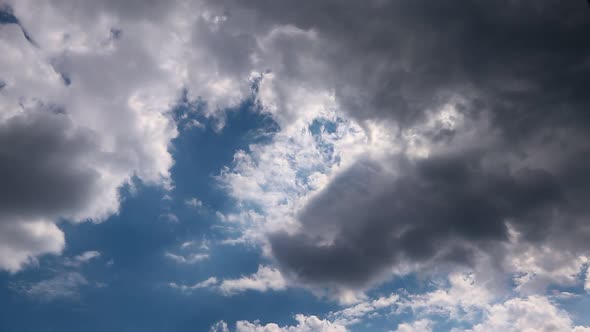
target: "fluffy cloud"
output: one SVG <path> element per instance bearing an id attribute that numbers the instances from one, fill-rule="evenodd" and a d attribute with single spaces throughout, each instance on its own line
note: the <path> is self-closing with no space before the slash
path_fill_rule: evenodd
<path id="1" fill-rule="evenodd" d="M 203 288 L 216 290 L 226 296 L 231 296 L 241 292 L 250 291 L 264 292 L 272 290 L 277 291 L 286 289 L 288 285 L 286 280 L 278 269 L 263 265 L 259 265 L 257 271 L 253 274 L 233 279 L 227 279 L 219 280 L 215 277 L 211 277 L 205 280 L 192 285 L 181 285 L 174 283 L 168 284 L 172 288 L 179 289 L 182 291 L 190 291 Z"/>
<path id="2" fill-rule="evenodd" d="M 403 323 L 399 325 L 395 331 L 396 332 L 431 332 L 432 330 L 432 324 L 429 320 L 424 319 L 420 320 L 419 320 L 412 323 Z"/>
<path id="3" fill-rule="evenodd" d="M 287 287 L 287 283 L 279 270 L 267 266 L 259 265 L 257 272 L 249 276 L 245 276 L 235 279 L 224 279 L 219 286 L 219 289 L 222 293 L 230 295 L 237 292 L 242 292 L 248 290 L 253 290 L 263 292 L 269 290 L 283 290 Z"/>
<path id="4" fill-rule="evenodd" d="M 178 289 L 183 292 L 190 292 L 197 289 L 209 288 L 214 286 L 218 284 L 218 280 L 214 277 L 211 277 L 205 280 L 189 286 L 185 285 L 181 285 L 174 283 L 169 283 L 170 288 Z"/>
<path id="5" fill-rule="evenodd" d="M 174 261 L 178 263 L 185 264 L 192 264 L 205 260 L 209 258 L 209 255 L 204 253 L 194 253 L 184 256 L 186 255 L 179 255 L 171 253 L 165 253 L 164 255 L 165 257 Z"/>
<path id="6" fill-rule="evenodd" d="M 346 332 L 349 330 L 344 326 L 326 320 L 322 320 L 315 316 L 307 316 L 299 314 L 294 317 L 297 322 L 297 325 L 291 326 L 284 326 L 282 327 L 274 323 L 269 323 L 265 325 L 262 325 L 258 322 L 238 321 L 236 324 L 235 332 Z M 210 328 L 212 332 L 224 332 L 229 331 L 225 322 L 219 322 Z"/>
<path id="7" fill-rule="evenodd" d="M 134 1 L 88 1 L 76 6 L 65 0 L 38 3 L 26 0 L 9 2 L 19 23 L 0 25 L 0 81 L 0 179 L 7 184 L 0 193 L 0 268 L 16 271 L 42 253 L 59 253 L 64 246 L 64 235 L 55 224 L 60 220 L 101 221 L 119 210 L 118 188 L 135 176 L 146 182 L 171 188 L 169 170 L 173 162 L 167 146 L 178 133 L 168 113 L 185 90 L 186 99 L 206 103 L 205 113 L 223 122 L 222 109 L 234 106 L 253 93 L 257 104 L 280 125 L 269 144 L 258 144 L 236 153 L 233 164 L 222 170 L 217 180 L 239 204 L 240 212 L 223 216 L 222 221 L 240 232 L 241 237 L 226 242 L 258 242 L 277 267 L 261 266 L 255 275 L 220 282 L 218 287 L 228 293 L 249 289 L 284 289 L 289 279 L 316 289 L 329 289 L 341 295 L 362 291 L 397 274 L 451 266 L 476 267 L 481 254 L 495 264 L 488 264 L 512 276 L 522 294 L 540 293 L 550 284 L 572 285 L 588 254 L 588 201 L 590 194 L 587 172 L 589 85 L 586 3 L 548 0 L 456 3 L 424 1 L 322 1 L 303 5 L 289 1 L 174 1 L 146 6 Z M 453 296 L 438 293 L 441 304 Z"/>
<path id="8" fill-rule="evenodd" d="M 478 255 L 484 253 L 499 261 L 497 268 L 522 275 L 532 270 L 549 271 L 532 283 L 521 279 L 523 292 L 537 292 L 552 283 L 573 283 L 566 275 L 580 266 L 578 258 L 586 256 L 589 233 L 586 223 L 589 213 L 585 203 L 590 195 L 583 156 L 588 153 L 587 109 L 590 102 L 583 86 L 587 86 L 590 68 L 585 55 L 586 4 L 581 2 L 533 1 L 458 4 L 423 1 L 370 2 L 328 1 L 302 6 L 283 1 L 240 2 L 231 0 L 210 2 L 209 6 L 226 10 L 229 24 L 253 35 L 258 40 L 257 61 L 270 69 L 262 76 L 257 97 L 263 108 L 274 115 L 282 130 L 269 145 L 236 155 L 236 166 L 222 173 L 230 193 L 244 203 L 259 203 L 254 224 L 243 231 L 248 237 L 259 237 L 284 273 L 301 282 L 321 288 L 362 290 L 410 268 L 447 265 L 474 266 Z M 320 144 L 296 144 L 310 135 L 302 124 L 321 118 L 330 109 L 338 116 L 361 129 L 359 133 L 346 135 L 349 145 L 340 151 L 334 143 L 330 150 L 349 158 L 345 163 L 290 159 L 287 153 L 269 153 L 285 150 L 284 138 L 289 136 L 290 150 L 317 151 Z M 511 228 L 521 234 L 519 241 L 533 246 L 537 263 L 515 262 L 508 246 Z M 311 190 L 296 184 L 302 173 L 293 170 L 324 165 L 316 177 L 322 179 L 321 185 Z M 543 250 L 574 258 L 577 266 L 560 269 L 542 265 Z M 527 254 L 513 247 L 516 255 Z M 513 36 L 510 42 L 500 36 Z M 549 41 L 538 36 L 553 36 Z"/>
<path id="9" fill-rule="evenodd" d="M 62 263 L 66 266 L 74 267 L 78 267 L 91 261 L 101 256 L 100 252 L 96 251 L 86 251 L 81 254 L 74 257 L 70 259 L 69 258 L 65 259 L 64 263 Z"/>
<path id="10" fill-rule="evenodd" d="M 0 197 L 0 268 L 14 272 L 44 253 L 60 253 L 64 246 L 64 235 L 56 225 L 59 220 L 100 222 L 117 212 L 119 207 L 118 189 L 135 177 L 149 184 L 171 188 L 169 171 L 173 161 L 168 149 L 170 142 L 177 134 L 176 125 L 168 113 L 183 93 L 191 100 L 202 100 L 207 104 L 206 115 L 218 117 L 219 110 L 236 105 L 250 94 L 248 55 L 253 43 L 225 30 L 221 24 L 225 18 L 219 13 L 209 11 L 198 3 L 181 1 L 144 6 L 141 2 L 87 1 L 74 5 L 69 1 L 56 0 L 38 4 L 33 1 L 9 1 L 2 4 L 3 21 L 0 27 L 1 76 L 0 101 L 0 178 L 4 184 Z"/>
<path id="11" fill-rule="evenodd" d="M 504 331 L 510 332 L 523 331 L 542 331 L 585 332 L 590 331 L 590 327 L 578 326 L 574 326 L 571 319 L 567 313 L 560 309 L 543 297 L 536 296 L 525 298 L 517 298 L 509 300 L 503 303 L 492 306 L 489 310 L 484 321 L 480 324 L 476 325 L 464 332 L 471 332 Z"/>

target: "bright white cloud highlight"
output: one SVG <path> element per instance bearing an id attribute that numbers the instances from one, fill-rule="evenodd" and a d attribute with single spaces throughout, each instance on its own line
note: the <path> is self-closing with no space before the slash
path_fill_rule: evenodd
<path id="1" fill-rule="evenodd" d="M 267 266 L 259 265 L 257 272 L 249 276 L 245 276 L 235 279 L 224 279 L 219 286 L 219 290 L 224 294 L 228 295 L 249 290 L 264 292 L 270 290 L 283 290 L 287 288 L 287 283 L 283 276 L 278 269 Z"/>

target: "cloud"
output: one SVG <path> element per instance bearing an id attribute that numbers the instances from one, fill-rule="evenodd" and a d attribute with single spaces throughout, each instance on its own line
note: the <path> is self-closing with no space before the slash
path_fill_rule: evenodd
<path id="1" fill-rule="evenodd" d="M 408 1 L 356 3 L 351 1 L 329 1 L 307 6 L 295 6 L 286 1 L 244 3 L 230 0 L 208 4 L 228 11 L 227 28 L 239 26 L 259 39 L 258 61 L 271 69 L 262 76 L 257 97 L 264 110 L 270 112 L 282 128 L 269 145 L 236 155 L 234 168 L 221 172 L 230 194 L 246 206 L 257 203 L 259 217 L 251 223 L 244 212 L 244 237 L 258 237 L 268 255 L 273 256 L 282 272 L 300 282 L 318 288 L 363 290 L 390 278 L 394 273 L 409 272 L 408 267 L 475 266 L 474 257 L 483 252 L 499 260 L 512 258 L 506 250 L 511 227 L 521 233 L 521 241 L 572 257 L 584 257 L 588 251 L 588 210 L 584 203 L 590 196 L 587 177 L 581 170 L 589 165 L 580 157 L 588 153 L 587 110 L 590 100 L 584 90 L 590 73 L 584 45 L 586 4 L 545 1 L 457 4 Z M 321 151 L 321 145 L 312 141 L 301 148 L 299 144 L 310 135 L 301 124 L 322 118 L 329 110 L 360 129 L 359 138 L 348 145 L 348 162 L 296 160 L 281 152 L 287 145 L 281 140 L 289 136 L 290 151 Z M 293 170 L 314 166 L 322 185 L 312 190 L 297 185 L 302 173 Z M 549 278 L 532 288 L 536 292 L 552 282 L 570 282 L 563 278 Z M 514 42 L 507 43 L 500 36 L 514 36 Z M 240 17 L 240 22 L 232 22 L 232 13 Z M 497 265 L 508 270 L 508 261 Z M 554 37 L 547 43 L 540 35 Z"/>
<path id="2" fill-rule="evenodd" d="M 194 197 L 186 200 L 185 201 L 185 205 L 190 206 L 188 207 L 198 208 L 202 207 L 203 203 L 198 199 Z"/>
<path id="3" fill-rule="evenodd" d="M 34 283 L 17 285 L 13 288 L 32 299 L 40 301 L 51 301 L 59 299 L 67 299 L 74 300 L 79 298 L 79 294 L 80 288 L 88 285 L 89 283 L 83 275 L 77 272 L 63 272 L 50 279 L 44 280 Z"/>
<path id="4" fill-rule="evenodd" d="M 251 97 L 281 128 L 266 144 L 256 144 L 235 153 L 233 164 L 222 170 L 217 180 L 238 203 L 240 211 L 223 215 L 224 226 L 240 234 L 227 243 L 258 243 L 277 268 L 262 265 L 254 275 L 220 281 L 221 291 L 284 289 L 290 282 L 342 294 L 358 294 L 396 275 L 419 271 L 477 268 L 481 256 L 491 262 L 488 267 L 510 275 L 524 296 L 542 292 L 551 284 L 572 285 L 589 252 L 588 201 L 590 194 L 587 172 L 589 85 L 586 3 L 549 0 L 459 3 L 423 1 L 323 1 L 302 6 L 289 1 L 182 1 L 146 6 L 134 2 L 100 1 L 74 6 L 68 1 L 39 3 L 22 0 L 10 2 L 19 24 L 0 25 L 0 80 L 0 180 L 7 184 L 0 193 L 0 268 L 15 272 L 45 253 L 61 253 L 66 243 L 57 221 L 102 221 L 119 210 L 118 188 L 135 178 L 170 189 L 172 158 L 167 148 L 178 132 L 169 111 L 182 97 L 205 104 L 204 114 L 223 122 L 223 110 Z M 190 261 L 190 256 L 171 254 L 179 260 Z"/>
<path id="5" fill-rule="evenodd" d="M 240 321 L 236 322 L 235 332 L 259 331 L 294 332 L 344 332 L 349 331 L 348 326 L 360 323 L 366 321 L 366 319 L 378 317 L 381 311 L 390 310 L 398 303 L 399 296 L 395 294 L 361 302 L 337 311 L 329 313 L 328 318 L 321 319 L 316 316 L 308 316 L 299 314 L 294 317 L 298 324 L 293 326 L 284 326 L 282 327 L 275 323 L 262 324 L 258 321 L 253 322 L 245 321 Z M 229 331 L 228 324 L 222 320 L 211 326 L 210 332 L 220 332 Z"/>
<path id="6" fill-rule="evenodd" d="M 354 305 L 335 312 L 331 313 L 329 317 L 333 317 L 334 322 L 346 326 L 362 322 L 365 319 L 369 316 L 371 317 L 375 317 L 377 312 L 386 309 L 391 309 L 398 304 L 399 297 L 396 293 L 391 295 L 367 301 L 363 301 Z"/>
<path id="7" fill-rule="evenodd" d="M 0 195 L 0 268 L 15 272 L 45 253 L 59 254 L 65 246 L 64 236 L 56 223 L 64 220 L 75 222 L 91 221 L 99 222 L 118 212 L 120 202 L 119 189 L 133 178 L 168 189 L 172 187 L 169 171 L 173 163 L 169 149 L 170 141 L 179 134 L 170 112 L 184 94 L 190 101 L 201 100 L 206 106 L 203 110 L 206 116 L 221 118 L 222 110 L 237 105 L 251 94 L 249 55 L 254 43 L 251 39 L 234 36 L 223 28 L 221 13 L 209 10 L 197 2 L 179 2 L 148 6 L 136 2 L 123 4 L 106 0 L 72 5 L 71 1 L 46 2 L 41 7 L 33 1 L 8 1 L 2 8 L 14 18 L 0 25 L 0 69 L 2 82 L 0 104 L 0 179 L 6 184 Z M 43 15 L 32 15 L 39 10 Z"/>
<path id="8" fill-rule="evenodd" d="M 259 322 L 239 321 L 236 324 L 235 332 L 346 332 L 349 330 L 344 326 L 326 320 L 322 320 L 315 316 L 307 316 L 299 314 L 294 317 L 298 325 L 290 326 L 280 326 L 275 323 L 269 323 L 265 325 L 261 325 Z M 211 329 L 212 332 L 222 332 L 229 331 L 225 322 L 217 322 Z"/>
<path id="9" fill-rule="evenodd" d="M 250 291 L 264 292 L 269 291 L 279 291 L 287 288 L 287 282 L 283 277 L 279 270 L 274 268 L 262 265 L 259 265 L 257 271 L 250 275 L 234 279 L 227 279 L 219 280 L 215 277 L 211 277 L 203 281 L 190 286 L 185 285 L 181 285 L 174 283 L 170 283 L 169 286 L 184 291 L 191 291 L 197 289 L 205 288 L 218 291 L 225 296 L 231 296 L 241 292 Z"/>
<path id="10" fill-rule="evenodd" d="M 287 288 L 287 282 L 283 277 L 280 271 L 276 269 L 267 266 L 259 265 L 257 272 L 249 276 L 245 276 L 235 279 L 225 279 L 220 283 L 219 288 L 222 293 L 228 295 L 249 290 L 264 292 L 270 290 L 283 290 Z"/>
<path id="11" fill-rule="evenodd" d="M 395 331 L 396 332 L 431 332 L 432 330 L 432 324 L 429 320 L 425 319 L 423 319 L 410 323 L 403 323 L 399 325 Z"/>
<path id="12" fill-rule="evenodd" d="M 407 309 L 411 309 L 413 313 L 420 315 L 426 315 L 430 316 L 435 315 L 457 321 L 472 321 L 476 319 L 482 311 L 486 309 L 493 301 L 496 301 L 499 296 L 489 291 L 486 284 L 479 283 L 474 274 L 457 273 L 449 275 L 448 279 L 449 283 L 448 287 L 438 287 L 434 291 L 422 294 L 410 294 L 402 302 L 400 299 L 400 310 Z"/>
<path id="13" fill-rule="evenodd" d="M 184 264 L 192 264 L 205 260 L 209 258 L 209 255 L 205 253 L 194 253 L 186 255 L 181 255 L 173 254 L 168 252 L 164 254 L 166 258 L 170 259 L 175 262 L 177 263 Z"/>
<path id="14" fill-rule="evenodd" d="M 544 297 L 538 296 L 532 296 L 525 298 L 514 298 L 500 304 L 494 305 L 490 308 L 483 322 L 474 326 L 470 329 L 464 330 L 454 329 L 453 331 L 477 332 L 496 331 L 505 331 L 509 332 L 524 331 L 550 331 L 579 332 L 590 331 L 590 327 L 579 326 L 575 326 L 569 316 L 565 311 L 561 310 Z"/>
<path id="15" fill-rule="evenodd" d="M 222 321 L 220 321 L 211 326 L 209 332 L 229 332 L 229 330 L 226 322 Z"/>
<path id="16" fill-rule="evenodd" d="M 183 292 L 190 292 L 197 289 L 204 289 L 212 287 L 218 284 L 218 281 L 216 277 L 211 277 L 201 282 L 199 282 L 193 285 L 188 286 L 186 285 L 180 285 L 173 282 L 169 283 L 169 287 L 176 289 L 178 289 Z"/>
<path id="17" fill-rule="evenodd" d="M 78 267 L 89 262 L 90 261 L 97 258 L 101 256 L 100 252 L 96 251 L 86 251 L 81 254 L 74 257 L 70 259 L 66 259 L 64 262 L 64 265 L 72 267 Z"/>

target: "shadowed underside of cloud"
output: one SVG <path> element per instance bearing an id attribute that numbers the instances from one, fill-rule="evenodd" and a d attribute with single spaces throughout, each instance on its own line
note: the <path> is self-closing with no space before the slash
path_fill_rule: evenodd
<path id="1" fill-rule="evenodd" d="M 403 146 L 402 151 L 362 157 L 336 177 L 297 214 L 301 227 L 297 231 L 279 232 L 270 235 L 271 250 L 279 265 L 295 279 L 324 287 L 364 288 L 394 268 L 408 264 L 446 262 L 472 266 L 475 253 L 484 251 L 500 258 L 506 254 L 501 248 L 508 240 L 511 227 L 523 236 L 519 240 L 575 252 L 588 252 L 588 209 L 585 203 L 590 196 L 590 178 L 584 170 L 590 166 L 584 157 L 590 150 L 589 96 L 585 91 L 590 82 L 590 45 L 586 41 L 590 27 L 587 4 L 582 1 L 480 1 L 460 2 L 405 1 L 385 2 L 328 1 L 297 3 L 286 1 L 255 1 L 246 3 L 229 0 L 210 4 L 225 10 L 249 31 L 260 34 L 281 25 L 289 25 L 310 33 L 307 38 L 289 40 L 297 45 L 286 44 L 281 64 L 273 73 L 274 88 L 286 91 L 307 83 L 313 89 L 330 88 L 339 107 L 360 124 L 375 123 L 392 136 L 395 144 Z M 464 123 L 447 128 L 435 123 L 432 130 L 416 132 L 413 128 L 428 121 L 430 115 L 450 104 Z M 426 145 L 426 153 L 419 156 L 411 155 L 409 147 L 414 139 Z M 291 109 L 287 96 L 275 106 L 283 110 Z"/>
<path id="2" fill-rule="evenodd" d="M 136 1 L 89 1 L 74 7 L 66 0 L 43 3 L 42 17 L 33 14 L 38 3 L 22 0 L 11 3 L 20 25 L 1 24 L 0 99 L 0 180 L 7 185 L 0 192 L 0 268 L 15 271 L 41 253 L 59 253 L 64 245 L 63 234 L 55 224 L 60 220 L 103 220 L 118 210 L 117 189 L 133 176 L 167 187 L 172 159 L 167 146 L 178 133 L 167 113 L 185 89 L 188 99 L 206 101 L 209 116 L 250 96 L 251 79 L 256 81 L 256 103 L 282 127 L 269 145 L 236 154 L 245 166 L 223 173 L 235 198 L 266 203 L 261 216 L 275 221 L 249 231 L 263 240 L 284 275 L 308 285 L 362 290 L 410 265 L 474 265 L 481 251 L 500 261 L 512 255 L 506 245 L 515 231 L 523 243 L 554 248 L 575 255 L 588 252 L 590 183 L 588 154 L 590 138 L 590 71 L 589 14 L 585 1 L 471 1 L 467 2 L 401 1 L 194 1 L 154 2 L 152 7 Z M 347 129 L 312 133 L 309 126 L 327 114 Z M 23 36 L 21 26 L 36 40 L 35 46 Z"/>

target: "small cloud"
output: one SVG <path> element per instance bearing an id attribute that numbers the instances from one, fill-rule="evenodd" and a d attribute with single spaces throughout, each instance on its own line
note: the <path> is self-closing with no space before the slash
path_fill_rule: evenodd
<path id="1" fill-rule="evenodd" d="M 166 255 L 164 256 L 178 263 L 183 264 L 192 264 L 205 260 L 209 258 L 209 254 L 197 253 L 191 254 L 186 256 L 173 254 L 168 252 L 164 254 Z"/>
<path id="2" fill-rule="evenodd" d="M 173 282 L 169 283 L 168 286 L 174 289 L 177 289 L 183 292 L 190 292 L 197 289 L 209 288 L 214 286 L 218 284 L 218 280 L 214 277 L 211 277 L 203 281 L 190 286 L 186 285 L 180 285 Z"/>
<path id="3" fill-rule="evenodd" d="M 399 325 L 395 332 L 428 332 L 432 331 L 432 323 L 430 320 L 426 319 L 420 319 L 422 320 L 415 321 L 411 323 L 403 323 Z"/>
<path id="4" fill-rule="evenodd" d="M 224 321 L 218 321 L 218 322 L 211 326 L 209 332 L 229 332 L 228 326 L 226 322 Z"/>
<path id="5" fill-rule="evenodd" d="M 589 293 L 590 293 L 590 267 L 588 267 L 586 272 L 586 276 L 584 285 L 584 289 Z"/>
<path id="6" fill-rule="evenodd" d="M 100 252 L 96 251 L 86 251 L 81 254 L 74 257 L 70 259 L 66 259 L 64 263 L 65 266 L 77 267 L 82 265 L 86 263 L 95 258 L 100 257 Z"/>
<path id="7" fill-rule="evenodd" d="M 183 242 L 179 247 L 183 250 L 188 250 L 186 249 L 197 247 L 202 250 L 207 251 L 209 250 L 209 240 L 205 239 L 203 239 L 200 243 L 197 241 L 193 241 L 195 240 Z"/>
<path id="8" fill-rule="evenodd" d="M 18 285 L 13 287 L 18 291 L 33 299 L 44 301 L 52 301 L 58 299 L 75 299 L 79 298 L 79 288 L 88 284 L 87 279 L 81 274 L 77 272 L 66 272 L 49 279 L 24 285 Z"/>
<path id="9" fill-rule="evenodd" d="M 185 201 L 185 205 L 190 206 L 188 207 L 199 208 L 203 206 L 203 205 L 202 201 L 194 197 L 186 200 Z"/>
<path id="10" fill-rule="evenodd" d="M 159 215 L 161 216 L 159 217 L 162 218 L 168 221 L 169 222 L 174 223 L 178 223 L 179 221 L 179 220 L 178 216 L 173 213 L 170 212 Z"/>
<path id="11" fill-rule="evenodd" d="M 249 276 L 243 276 L 237 279 L 229 279 L 223 280 L 219 287 L 220 290 L 223 294 L 228 295 L 249 290 L 254 290 L 262 292 L 269 290 L 283 290 L 287 288 L 287 283 L 279 270 L 268 266 L 259 265 L 257 272 Z"/>
<path id="12" fill-rule="evenodd" d="M 194 129 L 192 128 L 204 129 L 205 127 L 206 126 L 202 123 L 194 119 L 190 119 L 192 120 L 186 122 L 184 126 L 184 129 Z"/>

